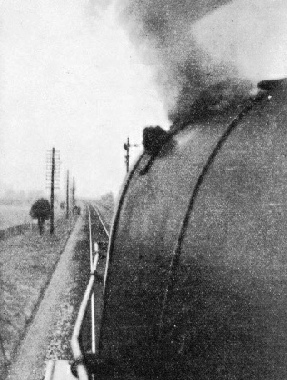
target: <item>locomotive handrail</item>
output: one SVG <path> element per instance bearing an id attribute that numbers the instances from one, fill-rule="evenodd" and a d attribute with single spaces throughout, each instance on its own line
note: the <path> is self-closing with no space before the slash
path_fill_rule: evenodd
<path id="1" fill-rule="evenodd" d="M 91 216 L 90 211 L 88 205 L 89 225 L 89 239 L 90 261 L 90 277 L 88 285 L 85 291 L 84 295 L 79 311 L 76 321 L 71 341 L 71 345 L 74 358 L 74 362 L 77 367 L 77 373 L 80 380 L 89 380 L 89 376 L 83 361 L 84 356 L 81 350 L 80 343 L 79 341 L 83 323 L 88 307 L 89 301 L 91 301 L 91 322 L 92 326 L 91 331 L 91 339 L 92 353 L 95 353 L 96 349 L 95 334 L 95 325 L 94 302 L 94 289 L 95 275 L 99 259 L 99 251 L 97 248 L 93 259 L 92 231 L 91 228 Z"/>
<path id="2" fill-rule="evenodd" d="M 95 278 L 95 273 L 97 266 L 99 258 L 99 254 L 98 251 L 95 255 L 89 282 L 87 287 L 85 291 L 83 300 L 80 306 L 79 312 L 76 321 L 71 341 L 71 343 L 74 359 L 77 364 L 77 370 L 78 376 L 80 380 L 89 380 L 89 377 L 87 371 L 83 362 L 83 354 L 81 350 L 79 340 L 83 322 L 85 316 L 89 301 L 93 293 L 93 289 Z"/>

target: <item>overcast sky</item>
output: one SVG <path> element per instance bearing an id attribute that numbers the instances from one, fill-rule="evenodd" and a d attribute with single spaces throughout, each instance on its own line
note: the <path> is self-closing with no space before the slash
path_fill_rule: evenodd
<path id="1" fill-rule="evenodd" d="M 64 190 L 65 173 L 68 168 L 76 180 L 78 195 L 95 197 L 111 190 L 117 193 L 125 174 L 123 143 L 129 135 L 132 143 L 140 143 L 143 126 L 150 124 L 158 124 L 168 128 L 167 114 L 154 83 L 152 67 L 143 64 L 123 29 L 118 23 L 113 7 L 96 8 L 96 0 L 0 0 L 0 180 L 16 189 L 45 189 L 45 151 L 55 147 L 61 152 L 61 185 Z M 228 63 L 237 67 L 239 73 L 253 79 L 273 79 L 287 76 L 287 0 L 235 0 L 206 16 L 189 27 L 200 49 L 204 49 L 211 61 Z M 133 158 L 140 153 L 139 149 L 133 148 Z"/>
<path id="2" fill-rule="evenodd" d="M 43 189 L 45 185 L 45 152 L 54 146 L 61 152 L 61 185 L 64 190 L 65 172 L 67 168 L 75 176 L 78 194 L 93 197 L 111 190 L 116 192 L 124 177 L 125 173 L 123 144 L 129 135 L 132 143 L 141 143 L 142 128 L 147 124 L 160 123 L 167 125 L 166 115 L 152 80 L 151 69 L 140 62 L 126 35 L 116 22 L 112 8 L 98 10 L 85 0 L 14 0 L 0 2 L 0 46 L 1 62 L 0 112 L 1 135 L 0 180 L 18 189 Z M 140 149 L 134 149 L 133 157 L 139 153 Z"/>

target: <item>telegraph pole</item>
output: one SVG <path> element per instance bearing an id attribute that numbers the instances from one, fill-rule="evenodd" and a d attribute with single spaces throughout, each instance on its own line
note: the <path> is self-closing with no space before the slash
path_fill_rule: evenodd
<path id="1" fill-rule="evenodd" d="M 46 181 L 49 181 L 50 183 L 47 188 L 50 188 L 50 234 L 54 234 L 54 222 L 55 216 L 54 212 L 55 192 L 55 188 L 59 188 L 60 172 L 59 174 L 60 168 L 59 169 L 60 163 L 60 152 L 55 150 L 53 146 L 52 150 L 47 152 L 46 163 Z"/>
<path id="2" fill-rule="evenodd" d="M 75 199 L 75 179 L 73 176 L 73 180 L 72 195 L 72 212 L 74 216 Z"/>
<path id="3" fill-rule="evenodd" d="M 51 206 L 50 223 L 50 234 L 53 234 L 54 232 L 54 194 L 55 176 L 55 148 L 53 148 L 52 151 L 52 159 L 51 178 L 51 191 L 50 202 Z"/>
<path id="4" fill-rule="evenodd" d="M 67 170 L 67 178 L 66 193 L 66 219 L 70 218 L 69 217 L 69 170 Z"/>

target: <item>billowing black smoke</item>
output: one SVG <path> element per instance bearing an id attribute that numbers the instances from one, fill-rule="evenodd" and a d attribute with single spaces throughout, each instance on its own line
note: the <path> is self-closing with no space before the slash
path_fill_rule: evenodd
<path id="1" fill-rule="evenodd" d="M 229 65 L 215 64 L 210 59 L 198 46 L 194 40 L 191 30 L 193 24 L 207 14 L 228 3 L 230 0 L 118 0 L 117 4 L 122 24 L 127 28 L 130 38 L 138 48 L 145 62 L 154 66 L 156 79 L 158 86 L 167 108 L 170 120 L 174 122 L 180 119 L 195 119 L 223 110 L 238 99 L 246 94 L 247 88 L 250 89 L 251 84 L 240 80 L 234 68 Z"/>

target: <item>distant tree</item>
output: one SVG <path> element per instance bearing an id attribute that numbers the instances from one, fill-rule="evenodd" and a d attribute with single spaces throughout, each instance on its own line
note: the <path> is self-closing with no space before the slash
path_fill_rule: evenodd
<path id="1" fill-rule="evenodd" d="M 49 201 L 43 198 L 37 200 L 36 201 L 32 206 L 30 211 L 30 215 L 33 219 L 37 219 L 38 221 L 39 230 L 40 234 L 41 235 L 44 231 L 45 220 L 49 219 L 50 215 L 50 206 Z"/>
<path id="2" fill-rule="evenodd" d="M 73 209 L 74 216 L 75 215 L 80 215 L 81 213 L 81 208 L 79 206 L 75 205 Z"/>

